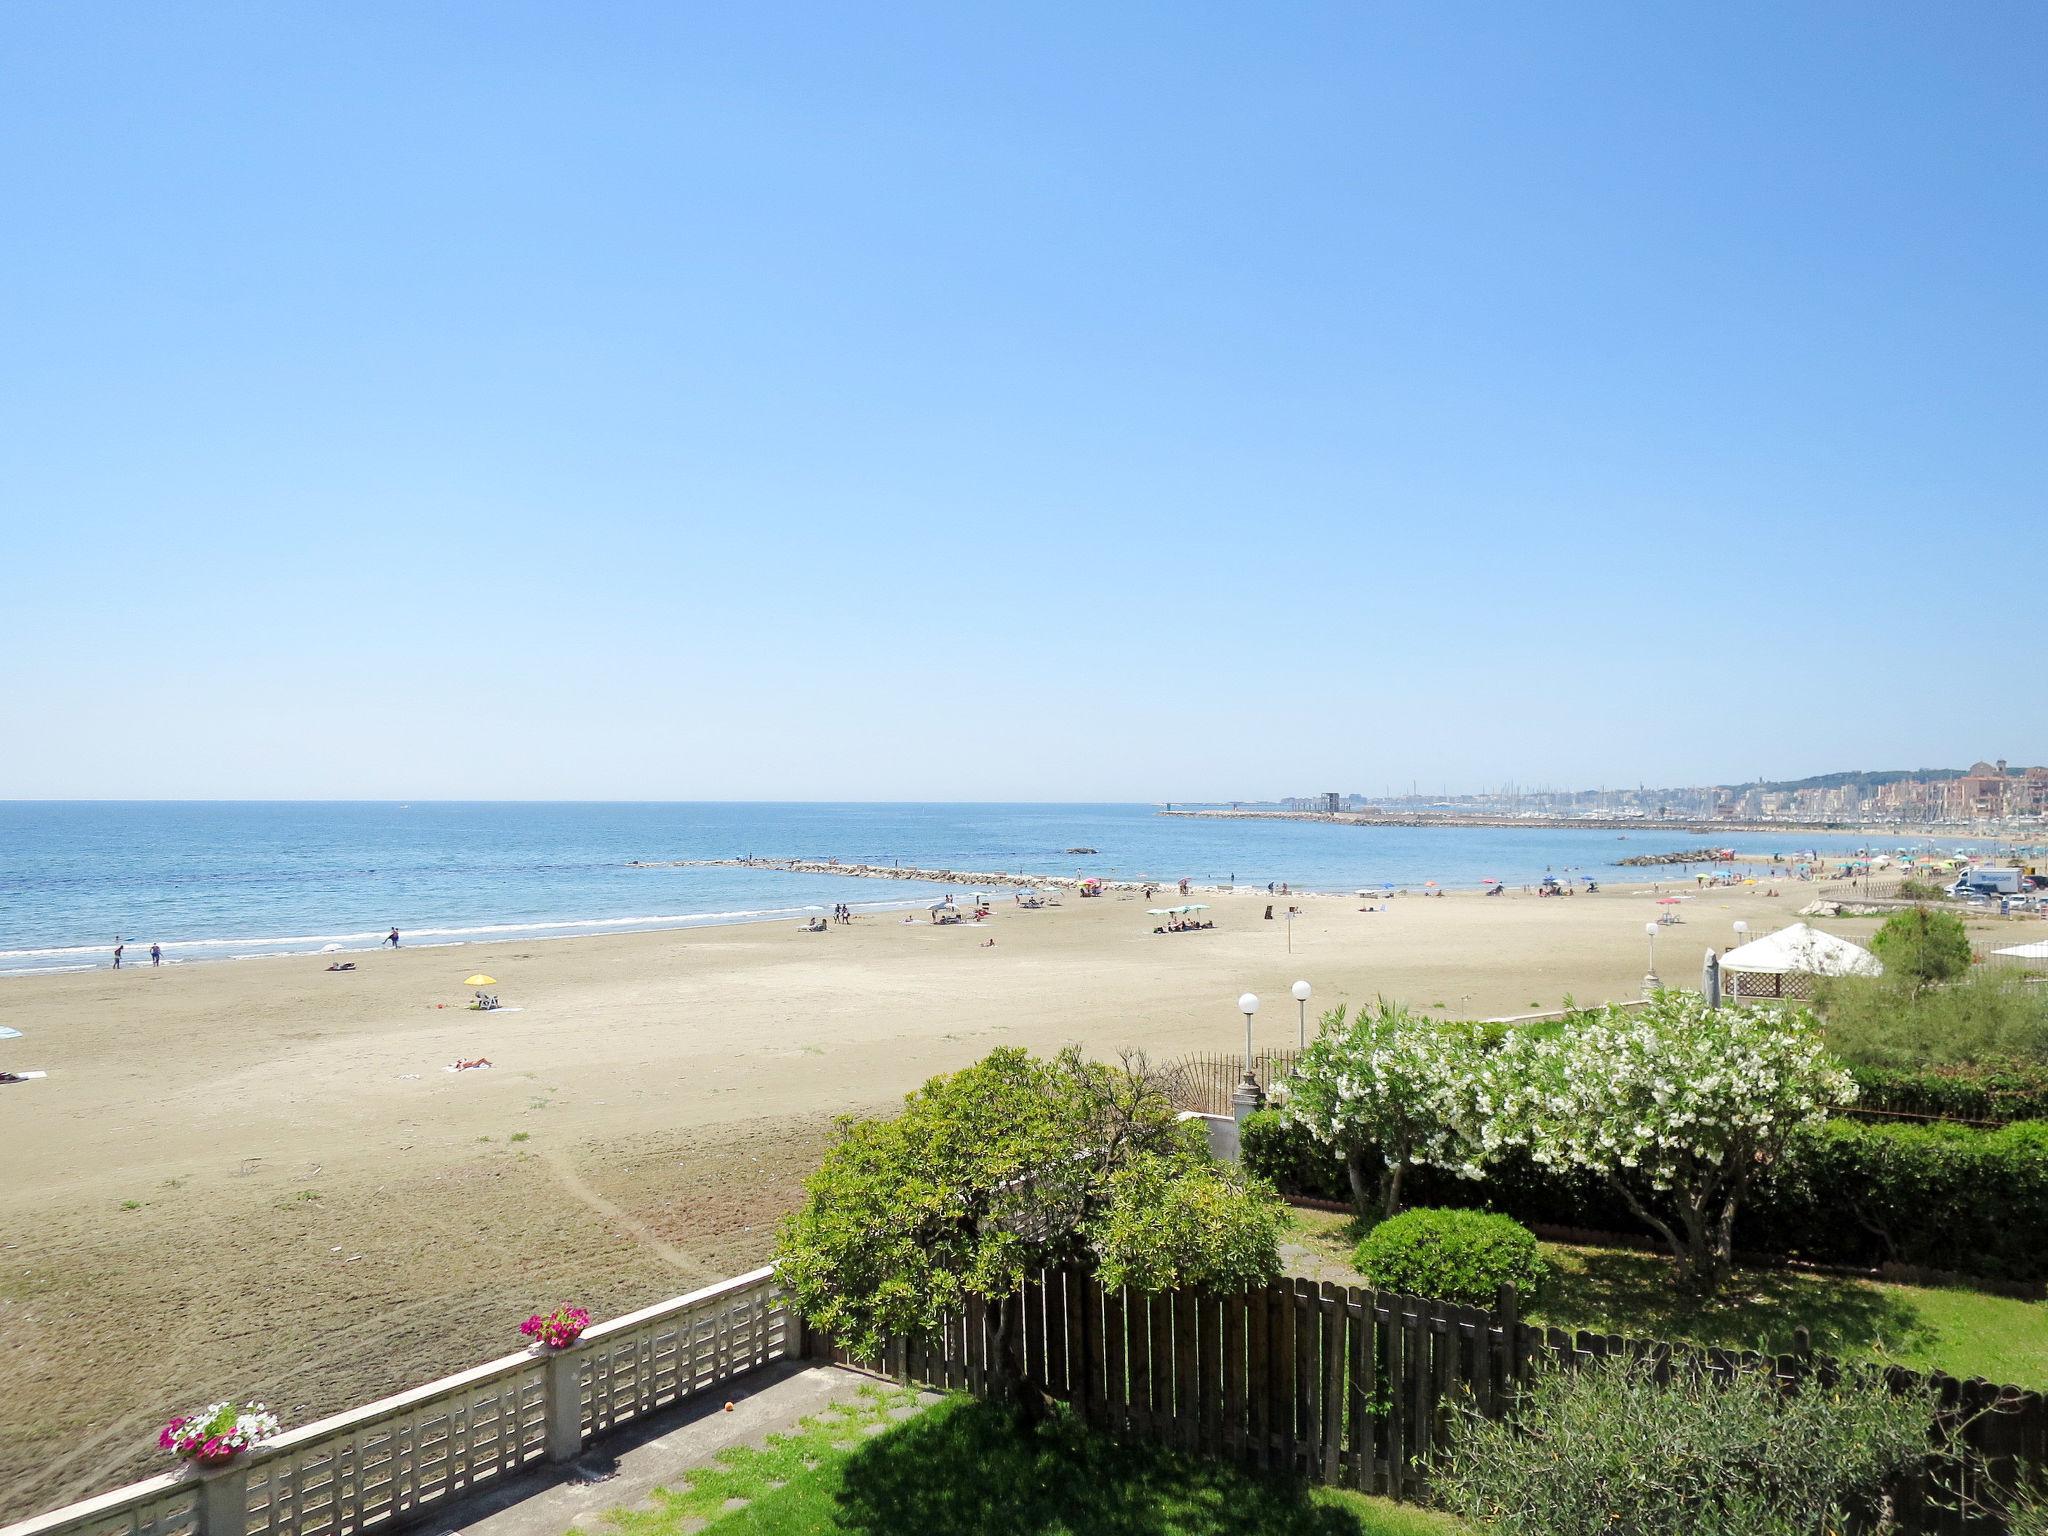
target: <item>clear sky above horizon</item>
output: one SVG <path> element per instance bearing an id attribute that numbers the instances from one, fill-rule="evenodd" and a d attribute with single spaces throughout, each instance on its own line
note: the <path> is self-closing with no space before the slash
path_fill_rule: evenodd
<path id="1" fill-rule="evenodd" d="M 606 4 L 129 5 L 90 1 L 0 10 L 0 513 L 8 578 L 0 608 L 0 797 L 1191 799 L 1349 790 L 1690 783 L 2048 757 L 2042 609 L 2048 443 L 2048 14 L 2040 5 L 689 6 Z"/>

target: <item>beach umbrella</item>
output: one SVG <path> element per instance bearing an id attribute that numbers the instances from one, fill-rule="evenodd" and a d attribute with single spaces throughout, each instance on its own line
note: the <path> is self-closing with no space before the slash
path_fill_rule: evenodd
<path id="1" fill-rule="evenodd" d="M 1702 991 L 1710 1008 L 1717 1009 L 1721 1006 L 1721 971 L 1718 957 L 1713 949 L 1707 949 L 1703 964 Z"/>
<path id="2" fill-rule="evenodd" d="M 463 984 L 469 986 L 476 987 L 496 984 L 495 978 L 485 974 L 479 973 L 468 977 Z"/>
<path id="3" fill-rule="evenodd" d="M 1431 880 L 1423 882 L 1423 883 L 1426 888 L 1436 888 L 1437 882 Z"/>
<path id="4" fill-rule="evenodd" d="M 1146 915 L 1164 916 L 1165 915 L 1173 915 L 1180 909 L 1174 908 L 1166 909 L 1147 909 Z"/>
<path id="5" fill-rule="evenodd" d="M 1680 904 L 1680 898 L 1674 896 L 1658 898 L 1657 904 L 1662 905 L 1669 905 Z"/>
<path id="6" fill-rule="evenodd" d="M 1186 912 L 1198 912 L 1203 910 L 1207 910 L 1207 904 L 1191 904 L 1181 909 Z"/>

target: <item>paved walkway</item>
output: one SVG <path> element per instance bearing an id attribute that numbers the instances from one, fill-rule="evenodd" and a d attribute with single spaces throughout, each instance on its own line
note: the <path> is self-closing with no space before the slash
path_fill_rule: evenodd
<path id="1" fill-rule="evenodd" d="M 520 1475 L 484 1497 L 463 1502 L 458 1522 L 427 1525 L 427 1531 L 475 1536 L 559 1536 L 579 1530 L 601 1532 L 604 1511 L 643 1503 L 656 1487 L 676 1485 L 690 1470 L 708 1464 L 727 1446 L 756 1445 L 837 1401 L 853 1398 L 874 1379 L 832 1366 L 787 1364 L 750 1374 L 609 1437 L 573 1465 Z"/>

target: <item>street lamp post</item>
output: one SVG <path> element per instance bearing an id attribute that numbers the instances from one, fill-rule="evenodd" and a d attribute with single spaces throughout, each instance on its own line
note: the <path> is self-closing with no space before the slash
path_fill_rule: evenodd
<path id="1" fill-rule="evenodd" d="M 1645 924 L 1645 932 L 1649 945 L 1649 968 L 1643 979 L 1644 996 L 1648 997 L 1661 988 L 1661 982 L 1656 972 L 1655 961 L 1655 947 L 1658 925 L 1654 920 Z"/>
<path id="2" fill-rule="evenodd" d="M 1260 1003 L 1259 997 L 1247 991 L 1238 998 L 1238 1007 L 1245 1019 L 1245 1054 L 1242 1078 L 1232 1095 L 1233 1116 L 1240 1127 L 1249 1115 L 1263 1108 L 1265 1097 L 1253 1069 L 1253 1020 Z"/>
<path id="3" fill-rule="evenodd" d="M 1732 989 L 1733 994 L 1739 1001 L 1741 984 L 1739 971 L 1731 977 L 1724 964 L 1722 971 L 1722 983 L 1724 988 Z M 1746 920 L 1736 919 L 1732 925 L 1735 938 L 1735 945 L 1739 947 L 1747 942 L 1749 931 L 1749 925 Z"/>
<path id="4" fill-rule="evenodd" d="M 1306 1005 L 1312 994 L 1311 984 L 1305 979 L 1294 982 L 1291 992 L 1298 1005 L 1298 1049 L 1305 1049 L 1306 1041 L 1305 1010 Z"/>

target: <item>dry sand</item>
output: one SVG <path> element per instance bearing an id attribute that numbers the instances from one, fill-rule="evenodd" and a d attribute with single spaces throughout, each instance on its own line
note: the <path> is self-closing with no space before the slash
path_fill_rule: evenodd
<path id="1" fill-rule="evenodd" d="M 0 1208 L 0 1518 L 101 1489 L 154 1466 L 153 1430 L 174 1410 L 227 1394 L 262 1396 L 294 1424 L 504 1352 L 529 1309 L 573 1299 L 606 1316 L 759 1263 L 840 1113 L 885 1110 L 904 1090 L 1001 1045 L 1219 1053 L 1241 1048 L 1240 991 L 1261 994 L 1260 1042 L 1293 1042 L 1295 978 L 1316 984 L 1315 1008 L 1388 996 L 1455 1015 L 1488 1016 L 1637 995 L 1644 966 L 1649 892 L 1612 887 L 1592 897 L 1403 897 L 1368 915 L 1354 898 L 1300 897 L 1290 957 L 1285 922 L 1262 920 L 1265 897 L 1211 897 L 1215 931 L 1156 937 L 1139 896 L 1114 896 L 1031 913 L 1000 904 L 988 926 L 933 927 L 882 915 L 816 935 L 782 924 L 369 954 L 354 973 L 329 974 L 320 956 L 0 980 L 0 1018 L 26 1035 L 0 1044 L 0 1067 L 48 1070 L 48 1079 L 0 1088 L 6 1174 Z M 1672 984 L 1696 984 L 1703 948 L 1724 945 L 1738 915 L 1760 933 L 1791 920 L 1809 886 L 1773 900 L 1750 890 L 1697 896 L 1658 941 L 1659 968 Z M 507 1011 L 467 1012 L 465 975 L 490 973 Z M 449 1061 L 477 1055 L 492 1069 L 450 1074 Z M 1863 938 L 1869 919 L 1824 925 Z M 2041 933 L 2001 926 L 2004 943 Z"/>

